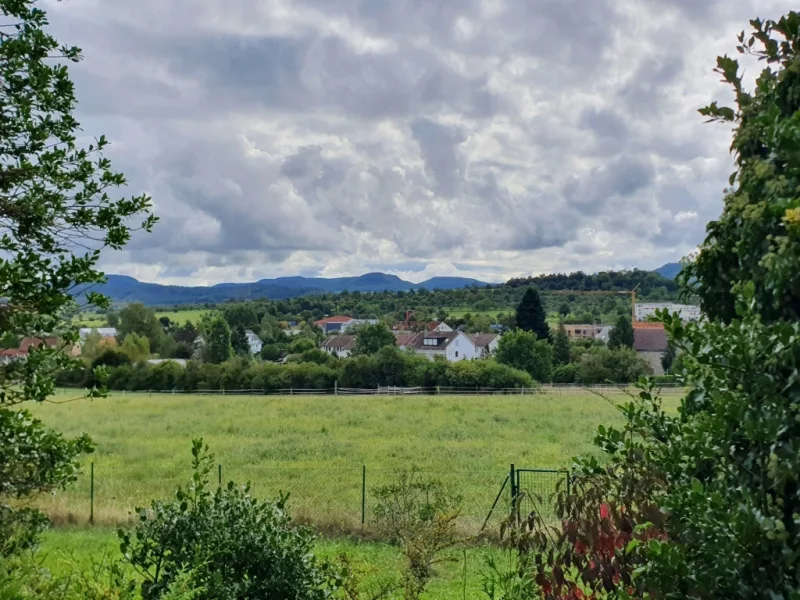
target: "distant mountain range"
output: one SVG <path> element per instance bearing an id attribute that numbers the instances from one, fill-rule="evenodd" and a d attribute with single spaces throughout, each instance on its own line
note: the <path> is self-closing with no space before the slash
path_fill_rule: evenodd
<path id="1" fill-rule="evenodd" d="M 677 262 L 669 263 L 662 266 L 654 271 L 664 277 L 670 279 L 675 279 L 678 274 L 682 268 L 681 264 Z"/>
<path id="2" fill-rule="evenodd" d="M 475 279 L 459 277 L 435 277 L 419 283 L 408 282 L 394 275 L 382 273 L 368 273 L 357 277 L 324 278 L 318 277 L 282 277 L 249 283 L 223 283 L 212 286 L 187 286 L 165 285 L 141 282 L 132 277 L 119 275 L 108 275 L 106 284 L 92 286 L 92 291 L 101 292 L 117 303 L 141 302 L 147 305 L 165 306 L 187 304 L 217 303 L 229 300 L 243 300 L 263 298 L 284 299 L 319 293 L 405 291 L 422 289 L 433 290 L 450 290 L 476 286 L 482 287 L 490 284 Z M 668 263 L 654 271 L 666 278 L 674 279 L 681 267 L 679 263 Z"/>
<path id="3" fill-rule="evenodd" d="M 173 305 L 199 303 L 216 303 L 228 300 L 239 300 L 263 298 L 284 299 L 312 294 L 348 291 L 369 292 L 447 289 L 459 289 L 472 286 L 485 286 L 489 284 L 474 279 L 458 277 L 435 277 L 417 284 L 406 281 L 396 276 L 382 273 L 370 273 L 356 277 L 329 278 L 285 277 L 266 279 L 251 283 L 224 283 L 211 286 L 176 286 L 141 282 L 129 276 L 108 275 L 106 284 L 93 286 L 91 290 L 102 293 L 118 303 L 141 302 L 147 305 Z"/>

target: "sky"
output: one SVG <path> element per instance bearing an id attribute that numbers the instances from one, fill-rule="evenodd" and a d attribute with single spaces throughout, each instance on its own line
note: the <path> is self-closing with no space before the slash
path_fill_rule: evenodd
<path id="1" fill-rule="evenodd" d="M 729 126 L 705 123 L 696 110 L 714 100 L 730 102 L 730 92 L 713 71 L 717 54 L 735 54 L 736 35 L 753 17 L 776 18 L 797 5 L 787 0 L 171 0 L 41 0 L 59 42 L 81 47 L 86 60 L 69 68 L 79 99 L 77 114 L 86 142 L 104 133 L 111 143 L 106 157 L 129 179 L 124 195 L 149 193 L 160 221 L 151 234 L 136 234 L 125 250 L 104 255 L 103 270 L 161 283 L 201 285 L 295 275 L 335 277 L 382 270 L 415 282 L 439 275 L 460 275 L 493 282 L 538 273 L 657 267 L 691 253 L 703 239 L 706 223 L 719 215 L 731 165 Z M 761 66 L 746 63 L 750 79 Z"/>

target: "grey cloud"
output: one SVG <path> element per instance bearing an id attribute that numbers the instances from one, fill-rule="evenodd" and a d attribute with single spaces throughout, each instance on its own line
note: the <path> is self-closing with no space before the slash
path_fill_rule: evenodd
<path id="1" fill-rule="evenodd" d="M 729 165 L 726 135 L 710 132 L 687 106 L 687 98 L 714 97 L 717 91 L 707 39 L 727 38 L 732 49 L 737 31 L 747 24 L 730 18 L 753 10 L 750 0 L 708 3 L 683 0 L 633 0 L 624 6 L 612 0 L 549 0 L 499 3 L 476 0 L 297 0 L 278 4 L 253 0 L 174 2 L 108 0 L 93 6 L 44 0 L 60 39 L 83 46 L 88 60 L 72 69 L 80 100 L 79 115 L 87 135 L 109 134 L 115 167 L 127 173 L 131 192 L 151 192 L 162 220 L 151 236 L 137 236 L 117 265 L 164 264 L 164 278 L 184 278 L 195 270 L 220 269 L 225 273 L 315 272 L 321 269 L 376 270 L 395 264 L 398 271 L 420 270 L 431 260 L 457 265 L 483 264 L 474 272 L 520 273 L 539 264 L 601 266 L 591 255 L 609 238 L 617 243 L 601 255 L 608 265 L 630 264 L 631 257 L 683 253 L 702 240 L 704 223 L 718 213 Z M 768 0 L 772 13 L 791 7 L 790 0 Z M 699 60 L 708 65 L 706 79 L 695 66 Z M 678 18 L 659 19 L 665 9 Z"/>

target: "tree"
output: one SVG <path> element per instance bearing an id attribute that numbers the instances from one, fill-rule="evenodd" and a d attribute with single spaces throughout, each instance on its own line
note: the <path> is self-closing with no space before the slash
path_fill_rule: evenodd
<path id="1" fill-rule="evenodd" d="M 245 329 L 243 325 L 239 324 L 234 327 L 231 334 L 231 344 L 233 352 L 238 355 L 249 356 L 250 354 L 250 347 L 247 338 Z"/>
<path id="2" fill-rule="evenodd" d="M 699 111 L 713 121 L 736 127 L 731 148 L 736 160 L 736 170 L 730 177 L 731 188 L 725 197 L 722 216 L 707 225 L 707 236 L 694 260 L 685 265 L 678 277 L 679 282 L 699 298 L 704 314 L 709 318 L 731 322 L 736 316 L 736 298 L 751 281 L 755 285 L 757 312 L 768 322 L 782 318 L 800 320 L 800 272 L 793 268 L 800 254 L 800 200 L 797 193 L 797 179 L 800 174 L 800 164 L 797 159 L 796 126 L 794 121 L 799 104 L 797 67 L 798 53 L 795 46 L 797 33 L 796 13 L 792 13 L 778 21 L 753 21 L 754 33 L 747 42 L 742 34 L 737 48 L 740 53 L 750 54 L 767 63 L 753 92 L 745 91 L 737 60 L 726 56 L 718 58 L 716 70 L 734 91 L 737 104 L 735 108 L 720 106 L 715 102 Z"/>
<path id="3" fill-rule="evenodd" d="M 507 333 L 500 337 L 496 354 L 497 362 L 529 373 L 536 381 L 543 382 L 549 381 L 552 369 L 553 349 L 546 340 L 538 339 L 534 333 L 521 330 L 517 330 Z"/>
<path id="4" fill-rule="evenodd" d="M 368 324 L 361 327 L 356 331 L 356 345 L 352 355 L 372 355 L 379 351 L 382 347 L 389 346 L 395 347 L 395 336 L 384 324 L 378 323 L 376 324 Z"/>
<path id="5" fill-rule="evenodd" d="M 244 328 L 258 328 L 259 322 L 253 303 L 240 303 L 226 304 L 221 311 L 225 319 L 233 330 L 240 325 Z"/>
<path id="6" fill-rule="evenodd" d="M 118 339 L 123 340 L 128 334 L 133 333 L 146 337 L 150 343 L 150 347 L 154 349 L 158 347 L 160 339 L 164 335 L 162 325 L 156 317 L 154 311 L 145 306 L 141 303 L 132 303 L 125 306 L 119 313 L 120 321 L 118 329 Z"/>
<path id="7" fill-rule="evenodd" d="M 492 321 L 488 316 L 484 315 L 477 315 L 473 320 L 468 330 L 472 333 L 487 333 L 491 332 L 491 327 Z"/>
<path id="8" fill-rule="evenodd" d="M 26 361 L 0 366 L 0 528 L 0 540 L 8 541 L 7 532 L 21 532 L 32 543 L 42 519 L 32 508 L 10 507 L 4 499 L 10 497 L 26 502 L 36 495 L 63 487 L 73 479 L 79 456 L 91 449 L 87 437 L 67 440 L 30 417 L 29 413 L 9 410 L 10 406 L 26 401 L 43 401 L 54 392 L 54 372 L 77 365 L 63 350 L 78 342 L 78 334 L 63 316 L 77 309 L 76 296 L 88 307 L 109 308 L 108 300 L 90 289 L 105 279 L 97 266 L 104 248 L 122 249 L 137 226 L 149 231 L 155 222 L 149 197 L 113 198 L 114 189 L 125 184 L 125 180 L 101 154 L 108 143 L 103 136 L 87 147 L 78 146 L 77 139 L 86 137 L 72 113 L 77 101 L 65 62 L 80 61 L 80 49 L 61 45 L 46 30 L 46 13 L 31 0 L 0 0 L 0 135 L 0 295 L 3 299 L 0 338 L 10 334 L 22 337 L 45 334 L 58 335 L 63 343 L 57 348 L 44 348 L 31 352 Z"/>
<path id="9" fill-rule="evenodd" d="M 550 329 L 546 321 L 546 315 L 538 289 L 534 287 L 530 287 L 526 291 L 516 310 L 516 325 L 523 331 L 533 332 L 541 340 L 550 340 Z"/>
<path id="10" fill-rule="evenodd" d="M 554 341 L 553 348 L 553 359 L 555 365 L 564 365 L 570 362 L 570 344 L 568 335 L 563 323 L 559 323 Z"/>
<path id="11" fill-rule="evenodd" d="M 562 303 L 560 306 L 558 311 L 561 316 L 561 317 L 565 318 L 570 314 L 571 310 L 570 306 L 566 303 Z"/>
<path id="12" fill-rule="evenodd" d="M 81 351 L 81 356 L 90 362 L 97 358 L 103 351 L 103 338 L 97 330 L 93 330 L 86 335 Z"/>
<path id="13" fill-rule="evenodd" d="M 633 348 L 634 344 L 634 333 L 630 319 L 626 316 L 620 316 L 609 334 L 608 348 L 612 349 L 624 348 Z"/>
<path id="14" fill-rule="evenodd" d="M 193 344 L 199 333 L 191 321 L 187 321 L 184 325 L 175 329 L 173 334 L 177 343 L 182 343 Z"/>
<path id="15" fill-rule="evenodd" d="M 150 357 L 150 344 L 146 337 L 133 333 L 129 333 L 124 339 L 120 347 L 120 351 L 124 354 L 133 362 L 138 362 L 146 360 Z"/>
<path id="16" fill-rule="evenodd" d="M 230 359 L 233 353 L 231 342 L 231 330 L 224 318 L 218 314 L 214 314 L 204 317 L 202 324 L 203 336 L 205 341 L 202 351 L 203 360 L 210 363 L 217 364 L 224 362 Z"/>

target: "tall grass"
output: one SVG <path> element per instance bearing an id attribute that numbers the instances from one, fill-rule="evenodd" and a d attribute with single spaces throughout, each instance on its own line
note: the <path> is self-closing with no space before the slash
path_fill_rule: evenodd
<path id="1" fill-rule="evenodd" d="M 112 524 L 126 521 L 135 506 L 172 495 L 176 486 L 188 478 L 190 439 L 202 436 L 216 455 L 224 481 L 251 482 L 254 492 L 261 497 L 289 491 L 295 516 L 332 530 L 352 531 L 360 528 L 362 465 L 367 467 L 367 526 L 370 518 L 370 490 L 394 480 L 398 470 L 415 465 L 427 476 L 437 477 L 459 490 L 464 499 L 464 526 L 475 531 L 486 515 L 512 463 L 519 468 L 566 468 L 574 455 L 593 453 L 592 439 L 598 425 L 619 423 L 620 415 L 612 405 L 595 395 L 576 396 L 360 397 L 157 395 L 118 393 L 106 399 L 36 406 L 34 413 L 69 436 L 87 431 L 97 443 L 97 451 L 89 460 L 95 461 L 95 521 Z M 84 523 L 89 516 L 89 469 L 70 490 L 40 501 L 56 522 Z M 678 400 L 666 400 L 673 407 Z"/>

